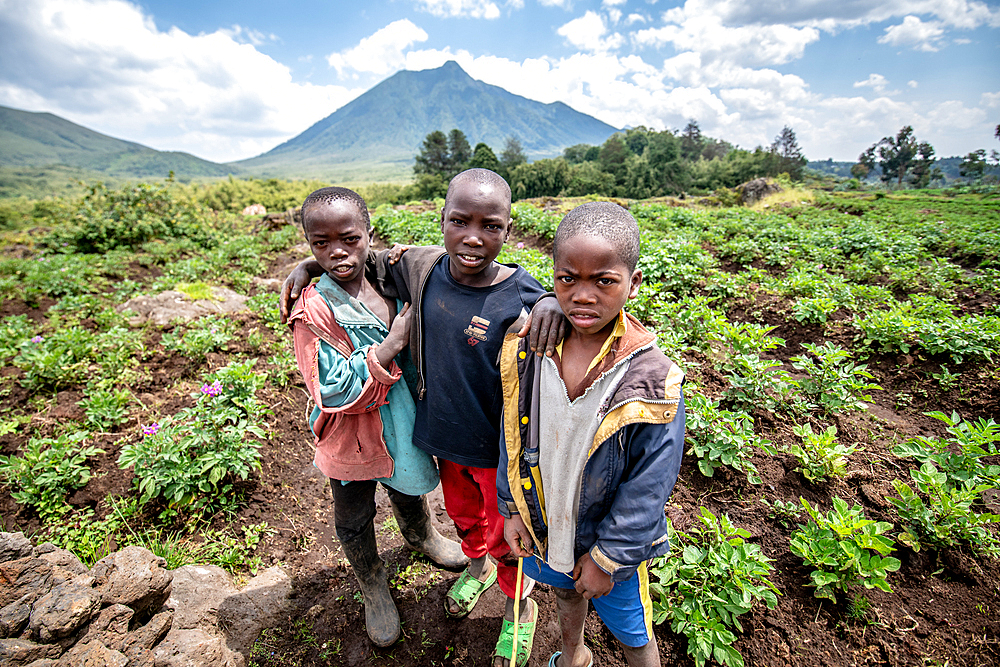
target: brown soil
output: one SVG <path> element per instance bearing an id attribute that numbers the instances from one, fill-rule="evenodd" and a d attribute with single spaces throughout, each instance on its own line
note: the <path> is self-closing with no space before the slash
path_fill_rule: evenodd
<path id="1" fill-rule="evenodd" d="M 696 520 L 699 505 L 731 517 L 774 562 L 772 580 L 781 592 L 777 609 L 758 608 L 742 618 L 744 629 L 735 646 L 748 665 L 777 667 L 783 665 L 891 665 L 981 667 L 1000 664 L 1000 572 L 995 561 L 958 550 L 916 553 L 900 547 L 901 570 L 889 577 L 892 593 L 861 590 L 871 608 L 853 616 L 846 601 L 836 605 L 813 598 L 808 568 L 787 550 L 790 530 L 770 517 L 759 499 L 795 501 L 800 497 L 827 507 L 833 495 L 861 504 L 869 518 L 891 521 L 892 478 L 907 479 L 911 462 L 896 460 L 890 453 L 894 445 L 918 434 L 944 434 L 941 423 L 922 414 L 930 410 L 959 411 L 965 419 L 995 418 L 1000 412 L 996 370 L 990 365 L 882 355 L 868 361 L 884 391 L 876 391 L 870 410 L 835 419 L 842 442 L 860 444 L 864 450 L 852 457 L 848 476 L 834 484 L 810 485 L 795 469 L 791 456 L 755 457 L 764 484 L 753 486 L 743 476 L 721 468 L 713 479 L 702 477 L 692 457 L 686 457 L 671 503 L 670 514 L 680 529 Z M 304 419 L 307 403 L 303 387 L 294 383 L 284 388 L 266 387 L 261 398 L 274 411 L 267 421 L 271 436 L 262 446 L 262 471 L 241 487 L 248 501 L 236 518 L 237 526 L 267 522 L 273 531 L 256 550 L 266 565 L 282 564 L 292 573 L 296 596 L 286 622 L 260 636 L 252 665 L 490 665 L 504 600 L 497 586 L 486 593 L 470 617 L 458 621 L 445 617 L 442 600 L 457 574 L 439 571 L 404 548 L 399 533 L 383 522 L 391 514 L 383 491 L 378 496 L 381 550 L 396 583 L 395 596 L 404 623 L 402 640 L 387 650 L 375 650 L 366 637 L 357 583 L 347 568 L 333 530 L 330 490 L 312 464 L 312 450 Z M 201 373 L 224 365 L 246 345 L 240 341 L 227 353 L 211 355 L 206 368 L 155 349 L 159 331 L 145 332 L 148 350 L 134 395 L 143 403 L 117 431 L 100 436 L 98 444 L 107 452 L 90 461 L 95 473 L 88 485 L 71 495 L 73 505 L 94 507 L 101 515 L 107 495 L 132 494 L 132 474 L 114 463 L 122 446 L 138 436 L 139 425 L 188 405 Z M 789 306 L 764 295 L 757 302 L 734 304 L 728 317 L 775 325 L 787 344 L 775 357 L 791 372 L 789 358 L 803 353 L 802 341 L 850 343 L 854 333 L 843 319 L 826 326 L 802 327 L 786 319 Z M 16 382 L 6 381 L 8 405 L 26 406 L 36 433 L 50 433 L 56 424 L 83 416 L 76 404 L 83 390 L 59 392 L 40 410 L 28 407 L 28 395 Z M 531 665 L 544 665 L 560 645 L 554 595 L 541 585 L 533 595 L 540 609 Z M 624 666 L 624 655 L 592 611 L 585 632 L 598 665 Z M 658 625 L 656 635 L 663 665 L 691 665 L 683 638 Z M 1 490 L 0 507 L 6 528 L 38 529 L 38 520 Z M 727 382 L 695 356 L 689 357 L 690 376 L 707 394 L 718 397 Z M 791 440 L 791 422 L 783 416 L 755 414 L 759 433 L 777 445 Z M 959 386 L 944 390 L 928 376 L 942 363 L 963 374 Z M 38 321 L 51 301 L 33 308 L 16 300 L 3 303 L 2 314 L 24 313 Z M 455 538 L 438 490 L 430 498 L 440 531 Z M 244 328 L 260 327 L 270 345 L 291 345 L 287 337 L 277 340 L 255 315 L 243 315 Z M 2 454 L 14 454 L 26 443 L 23 435 L 0 435 Z M 283 278 L 296 256 L 284 255 L 271 264 L 268 277 Z M 2 375 L 16 378 L 20 372 L 7 366 Z M 259 359 L 258 370 L 267 369 L 266 357 Z M 1000 513 L 994 494 L 991 510 Z"/>

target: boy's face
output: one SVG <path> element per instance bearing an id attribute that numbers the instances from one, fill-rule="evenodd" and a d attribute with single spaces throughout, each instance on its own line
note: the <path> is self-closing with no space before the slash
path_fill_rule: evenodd
<path id="1" fill-rule="evenodd" d="M 346 288 L 360 285 L 364 279 L 365 263 L 367 258 L 372 235 L 356 205 L 348 201 L 336 200 L 330 203 L 318 203 L 309 208 L 303 222 L 306 238 L 315 259 L 332 278 Z"/>
<path id="2" fill-rule="evenodd" d="M 627 301 L 636 296 L 641 282 L 641 270 L 630 271 L 609 242 L 599 237 L 579 235 L 560 242 L 558 255 L 554 257 L 554 290 L 563 313 L 570 321 L 576 332 L 585 335 L 601 334 L 605 328 L 613 326 L 615 319 Z"/>
<path id="3" fill-rule="evenodd" d="M 441 225 L 444 238 L 444 244 L 449 256 L 451 276 L 460 283 L 476 285 L 478 274 L 490 267 L 500 251 L 509 234 L 510 204 L 508 197 L 493 185 L 476 183 L 470 180 L 463 180 L 452 185 L 452 194 L 442 211 Z"/>

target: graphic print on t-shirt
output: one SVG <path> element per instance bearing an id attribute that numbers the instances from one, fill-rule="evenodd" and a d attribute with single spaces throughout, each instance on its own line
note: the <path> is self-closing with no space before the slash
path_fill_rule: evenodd
<path id="1" fill-rule="evenodd" d="M 478 342 L 485 342 L 487 339 L 486 333 L 491 322 L 478 316 L 473 316 L 469 325 L 463 332 L 469 336 L 467 343 L 471 346 L 475 346 Z"/>

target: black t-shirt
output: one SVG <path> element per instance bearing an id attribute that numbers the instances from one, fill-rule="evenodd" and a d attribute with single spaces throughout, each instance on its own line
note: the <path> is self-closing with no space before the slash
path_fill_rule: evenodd
<path id="1" fill-rule="evenodd" d="M 422 296 L 423 354 L 426 383 L 426 396 L 417 402 L 413 441 L 416 446 L 431 454 L 462 465 L 485 468 L 496 468 L 499 462 L 499 437 L 501 422 L 502 396 L 498 359 L 505 334 L 524 312 L 528 313 L 544 291 L 540 283 L 518 265 L 514 274 L 496 285 L 478 288 L 464 286 L 453 279 L 448 268 L 448 257 L 444 256 L 432 270 Z"/>

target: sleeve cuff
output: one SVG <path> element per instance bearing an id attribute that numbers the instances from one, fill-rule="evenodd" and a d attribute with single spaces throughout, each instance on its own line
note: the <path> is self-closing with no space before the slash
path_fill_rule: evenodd
<path id="1" fill-rule="evenodd" d="M 402 375 L 402 371 L 394 361 L 390 362 L 389 369 L 385 369 L 379 362 L 375 352 L 376 345 L 371 345 L 368 350 L 366 357 L 367 366 L 372 379 L 377 382 L 386 385 L 392 385 L 396 383 Z"/>

